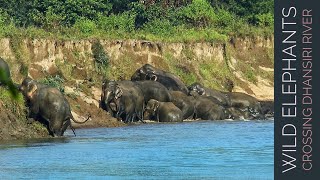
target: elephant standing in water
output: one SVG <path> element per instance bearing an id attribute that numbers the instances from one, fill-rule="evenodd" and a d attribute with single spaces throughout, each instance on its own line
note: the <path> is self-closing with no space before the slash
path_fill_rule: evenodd
<path id="1" fill-rule="evenodd" d="M 239 92 L 228 92 L 226 94 L 229 99 L 230 103 L 230 106 L 233 107 L 237 108 L 243 111 L 248 111 L 250 115 L 249 114 L 250 119 L 263 119 L 264 114 L 263 114 L 260 103 L 257 99 L 247 94 Z"/>
<path id="2" fill-rule="evenodd" d="M 209 120 L 221 120 L 226 119 L 227 115 L 224 107 L 214 102 L 210 97 L 200 96 L 195 96 L 194 99 L 195 97 L 194 103 L 195 101 L 195 114 L 194 118 L 196 119 Z"/>
<path id="3" fill-rule="evenodd" d="M 152 99 L 151 98 L 147 104 L 145 112 L 145 119 L 149 119 L 158 121 L 159 122 L 182 122 L 183 120 L 183 118 L 182 111 L 171 102 L 160 102 L 156 100 Z"/>
<path id="4" fill-rule="evenodd" d="M 173 74 L 172 73 L 161 70 L 154 67 L 149 64 L 146 64 L 140 68 L 136 70 L 136 72 L 132 75 L 131 80 L 134 81 L 148 80 L 157 81 L 164 85 L 167 89 L 174 91 L 181 91 L 186 94 L 188 94 L 188 90 L 184 83 L 176 76 Z"/>
<path id="5" fill-rule="evenodd" d="M 111 113 L 112 117 L 121 118 L 125 122 L 132 122 L 136 120 L 144 121 L 143 120 L 144 100 L 144 96 L 140 88 L 134 82 L 128 81 L 105 81 L 102 86 L 101 103 L 101 107 Z"/>
<path id="6" fill-rule="evenodd" d="M 29 117 L 39 120 L 46 124 L 50 135 L 54 136 L 63 136 L 66 129 L 70 126 L 70 127 L 75 135 L 74 129 L 71 125 L 70 119 L 77 123 L 84 123 L 89 120 L 90 116 L 83 122 L 76 121 L 72 115 L 71 112 L 70 106 L 67 100 L 59 90 L 55 88 L 45 85 L 39 83 L 29 78 L 25 78 L 19 88 L 26 100 L 27 105 L 29 108 Z"/>
<path id="7" fill-rule="evenodd" d="M 199 83 L 194 83 L 188 87 L 189 93 L 189 95 L 192 95 L 192 93 L 197 93 L 199 95 L 204 96 L 208 96 L 216 98 L 223 106 L 229 106 L 230 104 L 229 98 L 222 92 L 217 90 L 211 89 L 205 87 Z"/>
<path id="8" fill-rule="evenodd" d="M 172 102 L 175 106 L 176 106 L 181 110 L 183 115 L 183 119 L 192 119 L 194 115 L 195 111 L 194 103 L 194 99 L 192 96 L 188 96 L 180 91 L 170 91 Z"/>
<path id="9" fill-rule="evenodd" d="M 159 101 L 162 102 L 170 102 L 171 100 L 171 96 L 168 89 L 162 84 L 156 81 L 153 81 L 148 80 L 144 81 L 136 81 L 135 84 L 140 88 L 143 93 L 145 102 L 146 105 L 150 99 L 154 99 Z"/>

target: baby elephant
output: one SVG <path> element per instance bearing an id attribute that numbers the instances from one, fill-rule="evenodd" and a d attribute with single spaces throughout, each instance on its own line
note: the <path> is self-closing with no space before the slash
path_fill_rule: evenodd
<path id="1" fill-rule="evenodd" d="M 182 122 L 183 118 L 182 111 L 171 102 L 160 102 L 154 99 L 150 99 L 147 104 L 145 112 L 145 118 L 147 118 L 158 121 L 159 122 Z"/>

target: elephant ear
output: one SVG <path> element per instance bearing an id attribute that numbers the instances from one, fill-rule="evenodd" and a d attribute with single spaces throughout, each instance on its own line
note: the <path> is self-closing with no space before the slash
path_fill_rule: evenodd
<path id="1" fill-rule="evenodd" d="M 110 107 L 112 111 L 117 111 L 117 107 L 116 103 L 113 102 L 109 104 Z"/>
<path id="2" fill-rule="evenodd" d="M 115 93 L 115 99 L 117 99 L 121 97 L 123 93 L 123 92 L 120 87 L 117 86 Z"/>
<path id="3" fill-rule="evenodd" d="M 102 89 L 105 90 L 107 85 L 109 82 L 109 80 L 105 79 L 102 81 Z"/>
<path id="4" fill-rule="evenodd" d="M 200 90 L 199 88 L 199 94 L 201 95 L 205 95 L 205 91 L 202 87 Z"/>
<path id="5" fill-rule="evenodd" d="M 157 102 L 156 102 L 153 108 L 154 113 L 157 109 L 158 109 L 160 104 Z"/>
<path id="6" fill-rule="evenodd" d="M 151 75 L 150 80 L 155 81 L 157 81 L 157 76 L 153 74 L 150 75 L 150 77 Z"/>
<path id="7" fill-rule="evenodd" d="M 28 85 L 28 89 L 27 96 L 29 99 L 33 99 L 32 98 L 34 94 L 38 88 L 36 84 L 34 83 L 29 83 Z"/>
<path id="8" fill-rule="evenodd" d="M 144 73 L 143 69 L 139 69 L 139 73 L 144 74 Z"/>

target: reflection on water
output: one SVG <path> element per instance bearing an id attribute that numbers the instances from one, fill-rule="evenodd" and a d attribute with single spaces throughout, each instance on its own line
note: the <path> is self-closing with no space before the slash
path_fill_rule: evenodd
<path id="1" fill-rule="evenodd" d="M 176 179 L 196 179 L 200 178 L 219 179 L 273 179 L 273 121 L 202 121 L 174 124 L 148 124 L 117 128 L 77 129 L 77 137 L 73 137 L 71 131 L 66 131 L 67 137 L 8 142 L 0 142 L 0 179 L 16 179 L 20 178 L 37 179 L 43 179 L 52 178 L 57 179 L 66 178 L 107 179 L 113 178 L 120 179 L 161 179 L 169 177 Z"/>
<path id="2" fill-rule="evenodd" d="M 61 143 L 67 143 L 71 140 L 65 137 L 60 137 L 58 138 L 46 138 L 38 139 L 20 140 L 6 141 L 2 141 L 0 146 L 0 150 L 4 149 L 15 148 L 24 148 L 31 147 L 44 146 L 48 146 L 55 145 Z"/>

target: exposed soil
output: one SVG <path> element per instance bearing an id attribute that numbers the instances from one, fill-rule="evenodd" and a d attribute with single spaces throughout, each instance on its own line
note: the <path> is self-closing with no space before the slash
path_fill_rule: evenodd
<path id="1" fill-rule="evenodd" d="M 33 79 L 40 80 L 46 77 L 58 75 L 64 79 L 63 85 L 65 89 L 65 95 L 70 104 L 73 115 L 77 121 L 84 121 L 90 115 L 90 120 L 83 124 L 72 123 L 75 128 L 116 127 L 127 125 L 112 117 L 105 111 L 99 108 L 99 103 L 101 91 L 101 84 L 104 74 L 96 70 L 91 47 L 93 42 L 90 40 L 72 41 L 64 41 L 28 39 L 21 42 L 21 54 L 17 56 L 10 46 L 10 39 L 0 39 L 0 56 L 7 60 L 11 70 L 12 79 L 18 84 L 22 82 L 23 78 L 27 75 L 31 76 Z M 101 40 L 100 41 L 109 57 L 108 78 L 117 80 L 122 78 L 129 79 L 136 69 L 147 63 L 151 64 L 161 69 L 177 74 L 176 70 L 185 75 L 186 80 L 193 80 L 191 74 L 195 75 L 198 81 L 202 82 L 206 80 L 201 74 L 199 70 L 201 64 L 211 64 L 225 62 L 224 51 L 223 45 L 219 44 L 203 43 L 193 43 L 189 44 L 181 43 L 161 44 L 135 40 L 115 41 Z M 261 76 L 255 73 L 258 83 L 249 82 L 244 76 L 245 69 L 239 69 L 238 63 L 246 64 L 245 68 L 260 69 L 256 72 L 268 72 L 264 74 L 272 74 L 273 58 L 273 40 L 257 39 L 259 40 L 245 39 L 232 42 L 228 52 L 231 58 L 230 65 L 235 76 L 235 86 L 234 91 L 247 93 L 256 97 L 260 100 L 273 100 L 273 76 Z M 0 140 L 34 138 L 49 137 L 47 129 L 37 122 L 28 125 L 24 115 L 18 115 L 0 99 Z M 273 108 L 273 104 L 268 102 L 262 104 L 266 111 Z M 224 78 L 217 78 L 218 81 L 224 81 Z M 17 57 L 24 57 L 22 61 Z"/>
<path id="2" fill-rule="evenodd" d="M 42 138 L 49 137 L 47 130 L 38 122 L 34 122 L 33 124 L 28 124 L 26 119 L 21 119 L 14 114 L 9 110 L 3 106 L 1 100 L 0 103 L 0 140 L 22 139 L 38 138 Z"/>
<path id="3" fill-rule="evenodd" d="M 70 102 L 71 106 L 74 116 L 77 121 L 84 121 L 87 117 L 87 115 L 91 115 L 90 120 L 83 124 L 72 123 L 72 125 L 76 128 L 85 128 L 104 127 L 115 127 L 124 126 L 125 124 L 119 121 L 111 116 L 104 110 L 100 108 L 99 108 L 95 105 L 93 103 L 89 104 L 83 101 L 83 99 L 79 98 L 73 99 L 69 97 L 67 97 L 68 101 Z"/>

